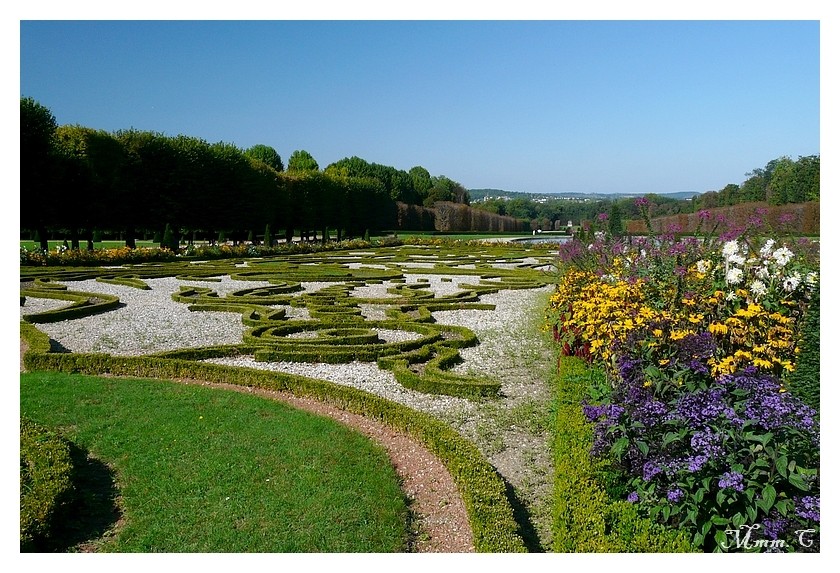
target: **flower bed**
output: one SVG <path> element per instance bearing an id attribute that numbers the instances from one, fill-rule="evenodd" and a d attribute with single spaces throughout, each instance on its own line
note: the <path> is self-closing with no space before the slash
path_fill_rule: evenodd
<path id="1" fill-rule="evenodd" d="M 591 456 L 609 462 L 618 491 L 654 521 L 689 531 L 693 547 L 706 551 L 756 550 L 819 551 L 819 413 L 794 394 L 798 388 L 818 388 L 819 369 L 809 371 L 816 380 L 787 387 L 801 352 L 803 321 L 818 285 L 818 261 L 806 244 L 766 235 L 756 219 L 752 230 L 677 239 L 676 233 L 628 239 L 595 232 L 587 242 L 573 242 L 561 248 L 564 272 L 548 309 L 548 324 L 566 355 L 577 355 L 605 372 L 604 381 L 589 388 L 591 397 L 580 406 L 595 429 Z"/>

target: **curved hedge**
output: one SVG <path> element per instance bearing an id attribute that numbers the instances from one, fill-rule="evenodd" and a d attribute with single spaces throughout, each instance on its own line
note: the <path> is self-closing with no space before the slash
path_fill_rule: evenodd
<path id="1" fill-rule="evenodd" d="M 53 287 L 51 288 L 27 288 L 20 291 L 22 297 L 45 298 L 63 300 L 70 302 L 68 306 L 38 313 L 24 315 L 23 320 L 32 323 L 42 323 L 55 322 L 88 316 L 119 308 L 120 302 L 118 297 L 99 293 L 90 293 L 71 291 Z"/>
<path id="2" fill-rule="evenodd" d="M 22 552 L 37 551 L 39 546 L 50 537 L 54 521 L 63 506 L 70 502 L 73 491 L 72 475 L 73 469 L 69 443 L 56 433 L 28 419 L 21 418 L 20 423 L 20 548 Z"/>

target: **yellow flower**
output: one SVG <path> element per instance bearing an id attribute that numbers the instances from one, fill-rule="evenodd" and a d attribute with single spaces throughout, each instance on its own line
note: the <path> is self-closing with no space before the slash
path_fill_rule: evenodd
<path id="1" fill-rule="evenodd" d="M 663 335 L 663 331 L 660 329 L 657 328 L 652 330 L 653 334 L 657 337 L 662 337 Z"/>
<path id="2" fill-rule="evenodd" d="M 714 322 L 709 325 L 708 330 L 710 333 L 715 334 L 726 335 L 728 331 L 728 327 L 726 325 L 719 322 Z"/>

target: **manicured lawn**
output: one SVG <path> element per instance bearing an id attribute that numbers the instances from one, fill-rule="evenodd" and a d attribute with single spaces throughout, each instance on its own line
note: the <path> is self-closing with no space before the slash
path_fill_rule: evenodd
<path id="1" fill-rule="evenodd" d="M 114 552 L 398 552 L 405 546 L 407 511 L 398 480 L 383 450 L 362 436 L 338 424 L 270 400 L 230 391 L 177 383 L 37 372 L 20 375 L 20 415 L 57 430 L 113 469 L 122 499 L 123 523 L 114 538 L 102 543 L 100 550 Z"/>

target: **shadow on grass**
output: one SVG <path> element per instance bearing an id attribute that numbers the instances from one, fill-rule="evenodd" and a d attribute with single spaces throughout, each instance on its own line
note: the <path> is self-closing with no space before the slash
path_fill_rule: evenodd
<path id="1" fill-rule="evenodd" d="M 544 553 L 545 549 L 541 545 L 538 535 L 533 525 L 530 513 L 523 503 L 518 498 L 511 484 L 506 480 L 504 480 L 506 490 L 506 494 L 513 509 L 514 519 L 519 527 L 518 532 L 524 543 L 529 553 Z"/>
<path id="2" fill-rule="evenodd" d="M 114 471 L 101 461 L 89 456 L 88 452 L 74 444 L 70 445 L 73 467 L 72 480 L 74 487 L 72 498 L 66 501 L 61 512 L 56 517 L 49 539 L 42 542 L 34 551 L 54 553 L 71 552 L 95 552 L 98 545 L 107 534 L 115 529 L 122 515 L 118 502 L 119 495 L 116 485 Z"/>

